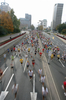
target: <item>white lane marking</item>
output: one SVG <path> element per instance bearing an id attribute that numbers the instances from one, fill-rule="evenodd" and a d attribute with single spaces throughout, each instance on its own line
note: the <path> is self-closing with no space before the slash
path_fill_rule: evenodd
<path id="1" fill-rule="evenodd" d="M 8 88 L 11 82 L 14 75 L 13 73 L 6 87 L 5 91 L 7 91 Z"/>
<path id="2" fill-rule="evenodd" d="M 35 74 L 33 74 L 33 94 L 35 91 Z"/>
<path id="3" fill-rule="evenodd" d="M 4 70 L 3 75 L 4 75 L 8 68 L 8 67 Z"/>
<path id="4" fill-rule="evenodd" d="M 63 67 L 65 67 L 61 61 L 59 58 L 59 61 Z"/>
<path id="5" fill-rule="evenodd" d="M 26 68 L 26 63 L 27 65 L 28 57 L 27 59 L 24 67 L 24 71 L 22 72 L 25 72 Z"/>
<path id="6" fill-rule="evenodd" d="M 31 100 L 37 100 L 37 92 L 35 92 L 35 74 L 33 74 L 33 92 L 30 92 L 31 98 Z"/>

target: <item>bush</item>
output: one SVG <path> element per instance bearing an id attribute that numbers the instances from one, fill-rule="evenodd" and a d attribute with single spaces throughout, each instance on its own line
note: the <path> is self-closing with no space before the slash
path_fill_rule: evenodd
<path id="1" fill-rule="evenodd" d="M 0 36 L 3 36 L 7 34 L 8 33 L 6 29 L 3 28 L 3 26 L 0 26 Z"/>

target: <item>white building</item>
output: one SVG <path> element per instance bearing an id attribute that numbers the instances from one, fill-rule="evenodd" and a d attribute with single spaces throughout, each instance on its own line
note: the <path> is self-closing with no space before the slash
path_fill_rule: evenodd
<path id="1" fill-rule="evenodd" d="M 42 21 L 43 30 L 47 28 L 47 20 L 45 19 L 43 20 Z"/>
<path id="2" fill-rule="evenodd" d="M 8 12 L 9 11 L 10 13 L 11 8 L 10 8 L 8 3 L 4 2 L 1 2 L 0 9 L 2 11 Z"/>

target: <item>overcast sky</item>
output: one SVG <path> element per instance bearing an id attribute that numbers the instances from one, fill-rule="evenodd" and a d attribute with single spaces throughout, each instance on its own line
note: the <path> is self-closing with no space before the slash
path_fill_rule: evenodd
<path id="1" fill-rule="evenodd" d="M 12 8 L 13 8 L 14 11 L 16 16 L 18 17 L 16 18 L 25 18 L 25 13 L 31 14 L 32 16 L 32 21 L 31 21 L 34 26 L 36 27 L 38 25 L 38 21 L 40 20 L 47 19 L 47 26 L 50 26 L 51 24 L 52 19 L 53 15 L 54 5 L 56 3 L 63 3 L 64 4 L 62 16 L 62 22 L 65 22 L 66 20 L 66 0 L 5 0 L 5 1 L 6 2 L 10 4 L 8 5 Z M 4 0 L 0 0 L 0 2 L 4 2 L 4 1 Z"/>

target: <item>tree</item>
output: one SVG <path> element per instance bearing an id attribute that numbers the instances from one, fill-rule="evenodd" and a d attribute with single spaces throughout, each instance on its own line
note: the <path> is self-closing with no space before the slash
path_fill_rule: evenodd
<path id="1" fill-rule="evenodd" d="M 63 29 L 62 32 L 62 34 L 66 34 L 66 29 Z"/>
<path id="2" fill-rule="evenodd" d="M 33 24 L 32 24 L 30 28 L 30 29 L 34 30 L 35 28 Z"/>
<path id="3" fill-rule="evenodd" d="M 3 27 L 3 26 L 0 26 L 0 36 L 7 34 L 6 28 L 5 30 Z"/>
<path id="4" fill-rule="evenodd" d="M 13 25 L 12 20 L 9 14 L 3 11 L 2 13 L 1 11 L 0 18 L 0 26 L 4 26 L 2 27 L 7 30 L 9 32 L 13 32 L 14 28 Z"/>
<path id="5" fill-rule="evenodd" d="M 38 27 L 39 30 L 43 30 L 43 26 L 41 25 L 39 26 Z"/>
<path id="6" fill-rule="evenodd" d="M 58 29 L 59 33 L 62 33 L 62 30 L 65 29 L 66 29 L 66 24 L 61 24 L 57 26 L 56 29 L 57 31 Z"/>
<path id="7" fill-rule="evenodd" d="M 15 14 L 14 13 L 13 9 L 12 8 L 10 12 L 8 12 L 11 17 L 14 27 L 14 33 L 15 31 L 15 30 L 19 29 L 20 24 L 20 20 L 18 19 L 17 18 Z M 16 32 L 17 32 L 17 31 L 16 30 Z"/>

